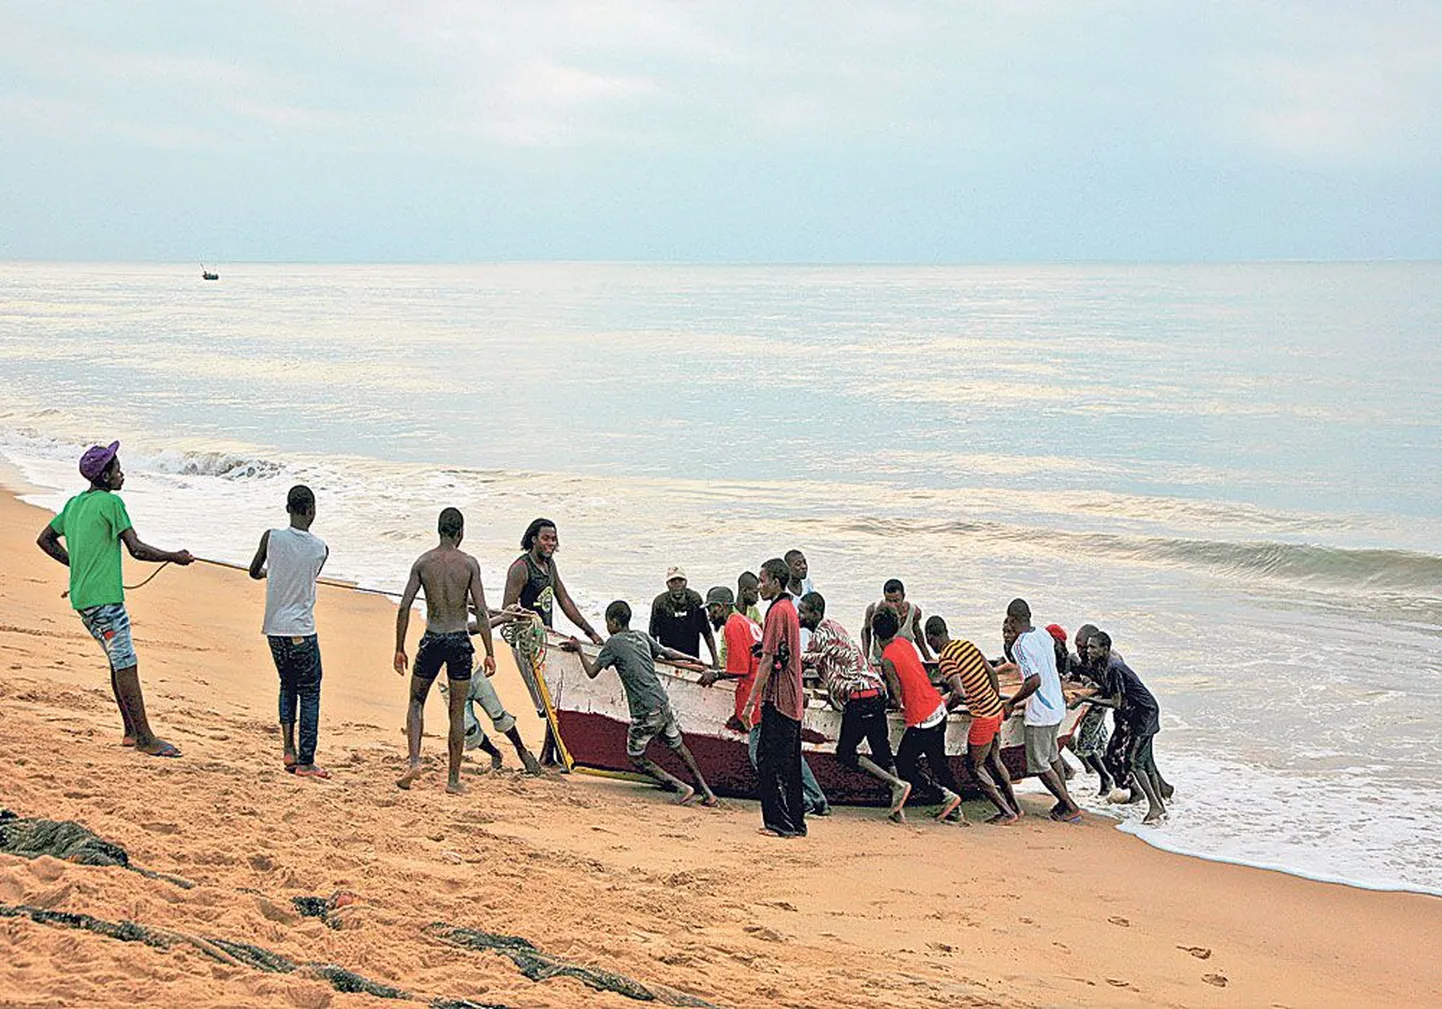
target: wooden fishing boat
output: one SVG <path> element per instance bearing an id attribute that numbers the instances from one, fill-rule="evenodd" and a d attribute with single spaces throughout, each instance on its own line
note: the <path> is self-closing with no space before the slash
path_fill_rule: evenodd
<path id="1" fill-rule="evenodd" d="M 625 751 L 629 713 L 621 685 L 613 671 L 603 671 L 594 681 L 588 678 L 575 655 L 559 648 L 560 637 L 551 634 L 542 665 L 550 721 L 569 768 L 629 778 L 635 774 Z M 755 798 L 756 779 L 748 757 L 747 736 L 726 727 L 727 720 L 733 716 L 735 680 L 722 680 L 709 687 L 701 687 L 697 673 L 659 662 L 657 668 L 688 745 L 709 783 L 718 795 Z M 830 802 L 847 805 L 885 805 L 888 791 L 871 777 L 844 767 L 834 754 L 842 717 L 819 691 L 811 690 L 803 724 L 803 754 Z M 964 760 L 970 717 L 962 708 L 948 716 L 946 750 L 953 773 L 968 795 L 980 795 Z M 1019 710 L 1001 726 L 1002 757 L 1013 779 L 1026 777 L 1022 714 Z M 647 755 L 686 781 L 688 772 L 665 746 L 655 743 Z M 1059 732 L 1062 743 L 1070 739 L 1083 710 L 1068 710 Z M 895 749 L 905 728 L 899 712 L 891 712 L 891 743 Z M 1091 691 L 1066 683 L 1068 702 Z M 1003 681 L 1003 694 L 1013 692 L 1018 685 L 1014 676 L 1009 684 Z M 931 798 L 918 790 L 913 802 L 924 802 Z M 595 647 L 587 645 L 588 654 L 594 655 Z"/>

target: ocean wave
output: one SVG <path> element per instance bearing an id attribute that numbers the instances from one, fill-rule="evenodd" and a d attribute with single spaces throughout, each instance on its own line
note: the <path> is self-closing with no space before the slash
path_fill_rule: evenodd
<path id="1" fill-rule="evenodd" d="M 1235 580 L 1270 579 L 1321 589 L 1344 589 L 1357 592 L 1402 594 L 1442 598 L 1442 556 L 1409 550 L 1356 548 L 1262 540 L 1228 540 L 1068 531 L 1042 527 L 982 520 L 908 523 L 900 523 L 922 533 L 962 535 L 981 541 L 1041 545 L 1074 557 L 1080 555 L 1145 564 L 1180 566 Z M 899 523 L 896 519 L 862 518 L 845 523 L 851 531 L 895 537 Z"/>
<path id="2" fill-rule="evenodd" d="M 167 450 L 155 453 L 144 453 L 131 457 L 132 462 L 147 470 L 172 475 L 217 477 L 228 480 L 269 479 L 282 475 L 288 467 L 278 462 L 222 451 L 200 451 Z"/>

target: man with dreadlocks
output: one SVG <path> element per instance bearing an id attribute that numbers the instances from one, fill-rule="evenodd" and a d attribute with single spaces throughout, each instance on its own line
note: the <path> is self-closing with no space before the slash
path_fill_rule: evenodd
<path id="1" fill-rule="evenodd" d="M 508 570 L 503 599 L 503 611 L 526 610 L 535 614 L 547 630 L 553 628 L 553 607 L 558 604 L 566 617 L 594 643 L 600 645 L 604 641 L 577 608 L 561 580 L 554 557 L 559 545 L 556 524 L 548 518 L 536 518 L 528 526 L 521 540 L 522 555 L 515 560 Z M 517 666 L 530 694 L 538 715 L 545 719 L 547 714 L 538 674 L 529 652 L 512 646 Z M 541 755 L 541 765 L 560 766 L 559 750 L 548 720 Z"/>

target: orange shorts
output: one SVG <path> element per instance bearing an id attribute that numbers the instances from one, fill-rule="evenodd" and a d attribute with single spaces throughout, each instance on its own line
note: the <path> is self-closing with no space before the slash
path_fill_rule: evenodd
<path id="1" fill-rule="evenodd" d="M 992 742 L 998 734 L 1002 721 L 1002 713 L 989 717 L 972 717 L 970 724 L 967 741 L 970 746 L 985 746 Z"/>

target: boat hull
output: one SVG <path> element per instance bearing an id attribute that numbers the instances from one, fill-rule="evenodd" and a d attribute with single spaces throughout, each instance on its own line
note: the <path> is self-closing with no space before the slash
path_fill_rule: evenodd
<path id="1" fill-rule="evenodd" d="M 548 649 L 544 670 L 555 725 L 570 764 L 577 769 L 622 774 L 634 771 L 625 750 L 629 715 L 619 681 L 611 671 L 602 672 L 594 681 L 586 677 L 577 657 L 554 647 Z M 747 737 L 726 727 L 725 723 L 734 713 L 734 681 L 723 680 L 710 687 L 700 686 L 697 674 L 665 665 L 657 665 L 687 745 L 715 793 L 725 796 L 755 798 L 757 781 L 749 759 Z M 823 700 L 811 698 L 803 721 L 803 754 L 829 802 L 844 805 L 885 805 L 889 801 L 887 789 L 872 777 L 844 766 L 834 753 L 842 716 Z M 980 796 L 980 790 L 964 759 L 970 716 L 960 710 L 949 715 L 946 733 L 946 751 L 951 770 L 967 795 Z M 1013 779 L 1026 777 L 1023 723 L 1020 711 L 1001 726 L 1002 757 Z M 689 776 L 682 762 L 666 747 L 656 740 L 646 755 L 685 781 Z M 895 750 L 905 729 L 899 712 L 889 714 L 891 744 Z M 1069 710 L 1059 732 L 1062 743 L 1069 739 L 1082 712 Z M 923 802 L 935 797 L 918 790 L 914 801 Z"/>

